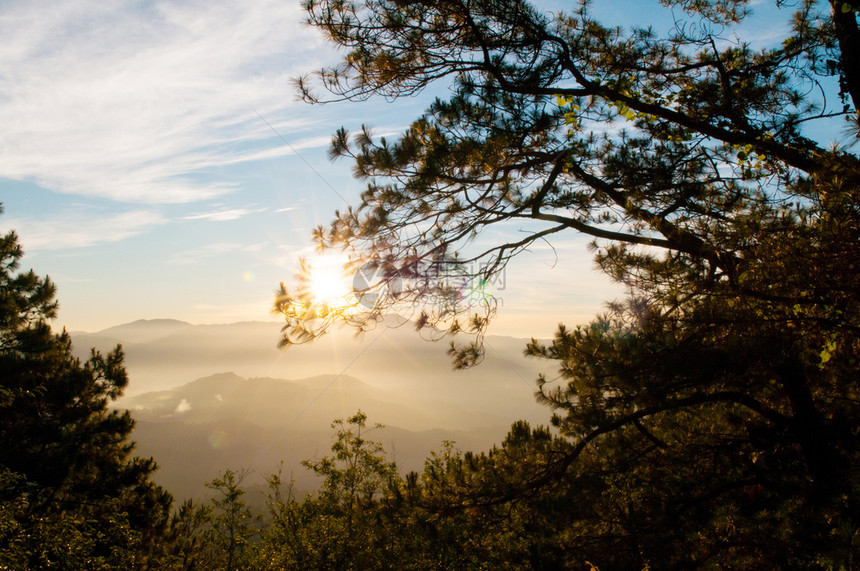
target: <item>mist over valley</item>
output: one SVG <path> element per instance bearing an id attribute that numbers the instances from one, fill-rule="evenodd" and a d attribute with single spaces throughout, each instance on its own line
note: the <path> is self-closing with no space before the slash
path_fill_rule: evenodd
<path id="1" fill-rule="evenodd" d="M 547 424 L 551 411 L 534 401 L 535 381 L 542 370 L 552 379 L 555 363 L 522 356 L 527 340 L 493 335 L 485 340 L 486 358 L 477 368 L 454 372 L 446 354 L 447 342 L 428 342 L 417 335 L 410 324 L 394 328 L 384 325 L 357 337 L 348 329 L 338 329 L 312 343 L 278 350 L 280 323 L 248 322 L 218 325 L 196 325 L 168 319 L 135 321 L 94 333 L 72 332 L 75 352 L 84 358 L 92 348 L 105 352 L 122 344 L 130 385 L 114 406 L 131 410 L 137 423 L 133 435 L 138 456 L 153 457 L 160 466 L 153 479 L 180 498 L 206 495 L 204 484 L 227 469 L 252 470 L 247 481 L 251 488 L 263 485 L 264 478 L 282 468 L 285 477 L 294 479 L 298 494 L 316 489 L 320 481 L 299 462 L 328 454 L 333 437 L 332 420 L 349 417 L 359 409 L 368 415 L 369 422 L 386 426 L 368 436 L 382 443 L 401 471 L 420 470 L 431 451 L 439 450 L 445 441 L 452 441 L 462 450 L 483 451 L 500 442 L 514 421 L 522 418 L 534 424 Z"/>

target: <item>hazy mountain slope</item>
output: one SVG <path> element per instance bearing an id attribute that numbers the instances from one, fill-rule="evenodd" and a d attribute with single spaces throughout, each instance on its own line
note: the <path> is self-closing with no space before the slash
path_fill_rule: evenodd
<path id="1" fill-rule="evenodd" d="M 204 483 L 228 469 L 252 468 L 254 472 L 248 481 L 248 486 L 262 486 L 266 476 L 276 471 L 283 460 L 285 475 L 295 477 L 297 489 L 314 490 L 318 481 L 299 464 L 302 460 L 327 454 L 334 434 L 329 424 L 336 418 L 347 418 L 360 409 L 368 415 L 370 424 L 380 423 L 387 426 L 371 436 L 385 445 L 403 471 L 420 469 L 431 450 L 439 450 L 445 440 L 453 440 L 464 450 L 482 451 L 501 441 L 513 419 L 492 410 L 493 399 L 483 399 L 480 406 L 450 401 L 441 393 L 433 403 L 422 401 L 406 391 L 397 392 L 373 386 L 349 376 L 321 376 L 295 381 L 267 378 L 244 379 L 232 373 L 222 373 L 197 380 L 169 390 L 147 393 L 124 399 L 121 404 L 131 410 L 137 422 L 133 437 L 138 443 L 137 454 L 154 457 L 161 468 L 154 479 L 180 498 L 205 495 Z M 539 422 L 548 419 L 547 411 L 544 415 Z"/>
<path id="2" fill-rule="evenodd" d="M 243 484 L 246 488 L 263 487 L 266 477 L 281 469 L 285 481 L 294 480 L 294 491 L 301 495 L 318 488 L 320 481 L 316 475 L 301 465 L 301 460 L 329 455 L 333 431 L 312 431 L 293 428 L 282 430 L 261 427 L 237 420 L 191 425 L 175 422 L 153 422 L 139 421 L 134 433 L 137 444 L 136 455 L 155 458 L 159 467 L 152 480 L 168 489 L 178 501 L 188 498 L 198 498 L 208 495 L 204 483 L 220 475 L 228 468 L 235 470 L 251 469 L 251 473 Z M 367 435 L 384 445 L 389 456 L 395 459 L 402 472 L 422 469 L 424 461 L 432 451 L 440 450 L 444 441 L 453 441 L 462 450 L 486 450 L 504 437 L 504 431 L 489 429 L 471 432 L 443 430 L 413 432 L 393 427 L 387 427 Z"/>
<path id="3" fill-rule="evenodd" d="M 242 419 L 232 418 L 202 423 L 138 420 L 133 436 L 137 444 L 136 455 L 155 458 L 159 467 L 152 480 L 164 486 L 179 500 L 207 495 L 204 484 L 221 474 L 227 469 L 252 471 L 246 482 L 247 487 L 262 487 L 266 477 L 282 468 L 285 480 L 294 479 L 297 493 L 305 493 L 318 487 L 319 479 L 300 464 L 302 460 L 329 455 L 334 432 L 330 428 L 311 430 L 292 425 L 280 427 L 262 427 Z M 401 471 L 420 470 L 431 451 L 440 450 L 444 441 L 453 441 L 463 450 L 482 451 L 501 441 L 508 428 L 500 426 L 466 431 L 445 430 L 413 431 L 387 426 L 367 436 L 382 443 L 390 457 L 396 459 Z"/>
<path id="4" fill-rule="evenodd" d="M 150 422 L 181 422 L 185 424 L 199 424 L 238 419 L 263 427 L 295 426 L 302 429 L 326 430 L 333 419 L 350 416 L 360 409 L 370 416 L 372 421 L 413 430 L 440 428 L 467 430 L 487 426 L 505 426 L 511 422 L 509 417 L 496 411 L 494 407 L 478 406 L 467 407 L 463 402 L 451 402 L 440 395 L 430 402 L 406 391 L 398 392 L 371 386 L 353 377 L 325 375 L 296 381 L 267 378 L 244 379 L 232 373 L 209 376 L 170 390 L 142 394 L 123 399 L 119 405 L 133 411 L 135 418 Z"/>
<path id="5" fill-rule="evenodd" d="M 130 383 L 125 395 L 115 406 L 131 409 L 138 422 L 133 437 L 138 443 L 138 454 L 154 457 L 161 467 L 156 479 L 180 498 L 205 494 L 204 483 L 229 469 L 253 468 L 256 472 L 247 485 L 257 486 L 284 461 L 286 475 L 293 474 L 300 489 L 315 489 L 315 477 L 300 466 L 300 460 L 328 453 L 332 437 L 331 420 L 350 416 L 360 409 L 369 415 L 369 422 L 387 425 L 376 437 L 394 451 L 402 469 L 420 469 L 428 453 L 441 447 L 444 440 L 455 440 L 462 449 L 482 451 L 501 441 L 513 421 L 524 418 L 535 424 L 547 424 L 551 412 L 534 401 L 535 380 L 541 370 L 554 377 L 555 363 L 523 358 L 526 339 L 487 337 L 485 361 L 468 371 L 452 372 L 446 342 L 432 343 L 420 339 L 411 327 L 387 328 L 382 326 L 356 339 L 351 330 L 337 330 L 313 343 L 283 351 L 276 349 L 280 323 L 252 322 L 200 326 L 170 319 L 129 323 L 92 334 L 72 333 L 76 353 L 84 357 L 92 346 L 107 351 L 120 342 L 124 347 Z"/>
<path id="6" fill-rule="evenodd" d="M 143 343 L 163 338 L 188 328 L 194 327 L 192 324 L 182 321 L 170 319 L 156 319 L 152 320 L 138 320 L 134 322 L 116 326 L 100 331 L 99 335 L 121 339 L 125 342 L 132 343 Z"/>
<path id="7" fill-rule="evenodd" d="M 524 400 L 531 400 L 538 372 L 544 371 L 554 376 L 555 363 L 522 357 L 527 340 L 495 336 L 486 338 L 486 358 L 480 366 L 464 371 L 452 371 L 446 352 L 447 342 L 430 343 L 417 336 L 411 327 L 389 328 L 382 326 L 357 338 L 347 329 L 336 330 L 311 344 L 296 346 L 284 351 L 276 349 L 280 323 L 250 322 L 221 325 L 194 325 L 159 319 L 157 323 L 139 321 L 92 334 L 73 333 L 76 354 L 86 356 L 91 346 L 104 350 L 110 349 L 118 342 L 123 343 L 130 382 L 125 394 L 132 395 L 179 386 L 191 380 L 231 370 L 242 377 L 305 378 L 325 374 L 332 375 L 345 374 L 362 379 L 365 383 L 398 391 L 405 390 L 429 398 L 448 392 L 451 401 L 462 400 L 468 403 L 490 396 L 500 396 L 514 404 L 515 409 Z"/>

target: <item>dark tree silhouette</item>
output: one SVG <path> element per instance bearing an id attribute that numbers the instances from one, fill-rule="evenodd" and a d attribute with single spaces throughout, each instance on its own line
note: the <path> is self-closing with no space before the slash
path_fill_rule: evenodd
<path id="1" fill-rule="evenodd" d="M 856 155 L 824 147 L 801 132 L 816 121 L 834 127 L 844 118 L 856 129 L 856 57 L 841 48 L 857 41 L 856 9 L 844 2 L 803 2 L 794 16 L 790 33 L 773 47 L 756 52 L 745 43 L 724 41 L 732 26 L 744 22 L 746 3 L 728 0 L 719 2 L 663 2 L 683 8 L 686 17 L 668 37 L 659 37 L 650 29 L 625 30 L 606 28 L 591 18 L 586 6 L 569 16 L 549 17 L 523 2 L 308 2 L 309 21 L 347 51 L 340 65 L 320 71 L 318 81 L 338 99 L 361 99 L 376 95 L 393 98 L 409 95 L 442 78 L 451 80 L 452 97 L 437 100 L 397 141 L 375 140 L 367 129 L 353 138 L 343 129 L 333 138 L 332 157 L 353 157 L 356 176 L 369 182 L 357 208 L 338 213 L 332 225 L 315 233 L 322 247 L 353 247 L 360 262 L 376 267 L 374 306 L 359 313 L 316 307 L 302 291 L 283 290 L 277 306 L 286 316 L 285 343 L 309 340 L 340 318 L 362 325 L 391 310 L 417 307 L 424 312 L 420 323 L 481 334 L 496 306 L 483 295 L 478 308 L 457 302 L 463 279 L 491 280 L 509 260 L 538 240 L 559 239 L 569 230 L 595 236 L 599 260 L 616 278 L 625 279 L 665 251 L 665 262 L 701 283 L 730 282 L 737 291 L 770 296 L 743 282 L 750 253 L 747 245 L 784 236 L 781 217 L 802 214 L 789 208 L 796 200 L 806 207 L 835 176 L 856 177 Z M 494 243 L 481 237 L 489 227 L 510 228 L 513 240 Z M 842 90 L 822 100 L 815 96 L 832 76 L 839 79 Z M 481 357 L 479 342 L 457 354 L 464 366 Z M 317 101 L 312 78 L 302 78 L 298 83 L 307 100 Z"/>
<path id="2" fill-rule="evenodd" d="M 120 346 L 105 356 L 95 351 L 85 363 L 72 356 L 70 336 L 64 331 L 55 335 L 47 322 L 56 315 L 55 287 L 49 279 L 37 276 L 33 271 L 15 274 L 23 252 L 13 231 L 0 238 L 0 443 L 0 500 L 3 504 L 3 524 L 0 528 L 0 565 L 12 568 L 60 568 L 64 569 L 139 568 L 147 564 L 147 552 L 165 528 L 172 497 L 148 479 L 156 467 L 154 461 L 131 456 L 134 445 L 129 439 L 134 423 L 129 413 L 108 410 L 108 403 L 120 396 L 127 383 Z"/>
<path id="3" fill-rule="evenodd" d="M 418 309 L 420 326 L 476 334 L 475 343 L 450 349 L 457 366 L 469 366 L 482 358 L 481 336 L 496 309 L 491 298 L 471 307 L 456 297 L 461 279 L 489 280 L 537 240 L 560 240 L 571 231 L 592 236 L 597 262 L 608 274 L 629 287 L 629 297 L 587 327 L 561 328 L 552 344 L 531 343 L 529 353 L 560 360 L 561 378 L 541 380 L 539 398 L 556 409 L 555 424 L 568 439 L 524 471 L 499 472 L 465 493 L 474 508 L 510 505 L 565 481 L 578 518 L 568 545 L 592 548 L 619 568 L 648 564 L 675 567 L 736 564 L 746 567 L 851 566 L 857 557 L 858 465 L 860 314 L 860 162 L 852 147 L 826 146 L 806 134 L 843 129 L 851 145 L 860 133 L 857 5 L 839 0 L 776 3 L 790 23 L 784 38 L 761 50 L 731 36 L 751 10 L 744 0 L 662 0 L 661 6 L 676 10 L 675 29 L 662 37 L 652 29 L 610 29 L 591 18 L 587 3 L 571 14 L 547 15 L 520 1 L 449 0 L 432 2 L 307 1 L 308 20 L 346 51 L 341 63 L 297 82 L 306 100 L 322 102 L 313 88 L 321 86 L 334 100 L 408 96 L 441 79 L 450 82 L 451 96 L 437 100 L 397 140 L 374 139 L 368 128 L 353 137 L 343 129 L 334 136 L 331 156 L 353 158 L 355 175 L 369 182 L 360 202 L 315 234 L 322 247 L 352 247 L 361 262 L 377 269 L 376 298 L 360 312 L 315 307 L 307 295 L 283 287 L 276 306 L 286 316 L 285 344 L 311 339 L 342 318 L 362 326 L 393 310 Z M 489 228 L 512 231 L 508 241 L 487 238 Z"/>

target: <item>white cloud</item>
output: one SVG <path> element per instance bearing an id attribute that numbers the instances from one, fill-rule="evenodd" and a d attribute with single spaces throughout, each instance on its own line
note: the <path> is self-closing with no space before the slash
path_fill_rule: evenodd
<path id="1" fill-rule="evenodd" d="M 327 56 L 319 35 L 301 24 L 298 3 L 270 0 L 248 3 L 190 1 L 182 4 L 71 0 L 60 3 L 24 2 L 0 5 L 0 124 L 4 125 L 0 136 L 0 176 L 18 180 L 30 180 L 52 190 L 143 203 L 185 203 L 234 191 L 232 184 L 206 182 L 199 174 L 208 167 L 288 154 L 287 148 L 261 149 L 261 142 L 273 139 L 273 133 L 258 112 L 286 136 L 309 124 L 306 118 L 284 120 L 284 112 L 294 99 L 287 78 L 316 67 Z M 321 144 L 315 138 L 303 144 Z"/>
<path id="2" fill-rule="evenodd" d="M 187 399 L 183 398 L 177 406 L 175 410 L 175 414 L 181 414 L 191 410 L 191 405 Z"/>
<path id="3" fill-rule="evenodd" d="M 20 241 L 28 251 L 37 250 L 53 250 L 86 247 L 101 243 L 119 241 L 145 232 L 154 226 L 165 223 L 166 219 L 156 212 L 145 210 L 135 210 L 109 215 L 86 214 L 72 210 L 58 216 L 43 220 L 34 220 L 21 218 L 4 220 L 8 226 L 15 229 Z"/>
<path id="4" fill-rule="evenodd" d="M 234 209 L 221 209 L 209 212 L 199 213 L 181 217 L 182 220 L 198 220 L 221 221 L 229 221 L 239 219 L 250 214 L 262 212 L 266 210 L 265 208 L 255 209 L 236 208 Z"/>

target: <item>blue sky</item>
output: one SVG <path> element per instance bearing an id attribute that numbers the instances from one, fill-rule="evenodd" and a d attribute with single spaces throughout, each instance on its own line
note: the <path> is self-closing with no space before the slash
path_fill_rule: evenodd
<path id="1" fill-rule="evenodd" d="M 0 230 L 16 229 L 27 253 L 22 266 L 50 275 L 59 286 L 60 314 L 57 325 L 87 332 L 142 318 L 174 318 L 202 324 L 274 319 L 269 311 L 278 282 L 294 277 L 299 256 L 312 254 L 311 229 L 330 220 L 334 210 L 356 202 L 363 183 L 351 179 L 349 162 L 329 163 L 325 156 L 331 134 L 342 125 L 354 131 L 367 122 L 380 135 L 399 133 L 419 114 L 434 94 L 401 100 L 311 106 L 297 101 L 289 80 L 335 60 L 338 54 L 315 31 L 304 26 L 298 2 L 265 0 L 250 2 L 189 1 L 171 2 L 66 0 L 62 2 L 4 2 L 0 6 L 0 199 L 4 204 Z M 593 270 L 585 239 L 569 236 L 519 259 L 508 269 L 499 318 L 490 333 L 549 336 L 559 321 L 579 324 L 601 310 L 603 302 L 621 291 Z M 613 2 L 615 18 L 636 19 L 639 2 Z"/>
<path id="2" fill-rule="evenodd" d="M 353 130 L 368 122 L 379 135 L 399 133 L 419 114 L 433 94 L 392 102 L 311 106 L 297 101 L 289 79 L 334 61 L 338 54 L 315 31 L 306 27 L 297 2 L 110 2 L 70 0 L 62 2 L 7 2 L 0 5 L 0 167 L 1 231 L 15 228 L 26 251 L 23 266 L 51 276 L 58 286 L 61 308 L 57 326 L 90 331 L 141 318 L 177 318 L 200 324 L 273 319 L 269 311 L 278 282 L 293 279 L 299 256 L 312 254 L 311 229 L 330 220 L 334 210 L 355 202 L 363 184 L 351 179 L 349 162 L 330 163 L 325 157 L 330 136 L 341 124 Z M 582 239 L 559 245 L 560 263 L 550 251 L 540 252 L 509 269 L 505 292 L 499 292 L 505 306 L 495 332 L 529 334 L 549 335 L 560 320 L 583 320 L 600 309 L 607 281 L 594 273 Z"/>

